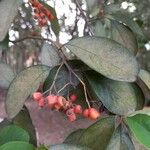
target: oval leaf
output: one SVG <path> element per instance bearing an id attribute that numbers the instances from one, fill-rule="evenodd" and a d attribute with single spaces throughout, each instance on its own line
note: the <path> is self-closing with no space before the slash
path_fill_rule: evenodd
<path id="1" fill-rule="evenodd" d="M 49 72 L 49 67 L 40 65 L 38 67 L 38 65 L 26 69 L 19 73 L 17 77 L 13 80 L 8 90 L 7 96 L 6 99 L 6 110 L 9 118 L 12 118 L 18 114 L 18 113 L 22 108 L 24 104 L 24 103 L 28 96 L 37 90 L 39 86 L 39 84 L 45 80 Z"/>
<path id="2" fill-rule="evenodd" d="M 10 0 L 4 1 L 6 0 L 2 1 L 4 0 L 0 1 L 0 19 L 1 17 L 2 21 L 0 21 L 0 41 L 3 41 L 10 27 L 13 20 L 17 13 L 18 8 L 22 2 L 22 0 Z"/>
<path id="3" fill-rule="evenodd" d="M 115 118 L 113 117 L 106 117 L 101 119 L 91 126 L 84 130 L 83 130 L 82 134 L 79 134 L 79 132 L 77 132 L 77 135 L 75 133 L 71 135 L 73 136 L 72 139 L 73 139 L 72 141 L 68 139 L 70 144 L 75 144 L 83 146 L 85 146 L 92 149 L 93 150 L 102 150 L 106 149 L 107 146 L 110 140 L 112 135 L 115 128 Z M 77 139 L 76 137 L 77 137 L 79 138 Z M 76 140 L 74 140 L 75 138 Z"/>
<path id="4" fill-rule="evenodd" d="M 15 141 L 20 141 L 29 142 L 29 135 L 26 131 L 21 128 L 14 125 L 9 125 L 11 126 L 8 126 L 4 128 L 1 130 L 0 131 L 0 145 L 2 145 L 8 142 Z"/>
<path id="5" fill-rule="evenodd" d="M 107 147 L 107 150 L 135 150 L 134 146 L 131 140 L 131 139 L 128 134 L 123 128 L 121 125 L 114 131 L 114 132 L 109 143 Z"/>
<path id="6" fill-rule="evenodd" d="M 98 72 L 111 79 L 122 81 L 132 82 L 136 80 L 138 72 L 139 72 L 139 67 L 135 57 L 130 51 L 118 43 L 110 39 L 99 37 L 81 37 L 83 38 L 79 38 L 72 40 L 66 44 L 66 47 L 72 51 L 78 57 L 85 63 L 92 68 Z"/>
<path id="7" fill-rule="evenodd" d="M 47 43 L 44 43 L 43 48 L 42 46 L 41 57 L 41 63 L 44 65 L 46 65 L 50 67 L 53 67 L 59 64 L 60 60 L 60 58 L 55 48 L 51 45 Z"/>
<path id="8" fill-rule="evenodd" d="M 9 142 L 1 146 L 0 145 L 0 150 L 33 150 L 34 148 L 31 144 L 24 142 L 19 141 L 15 141 L 13 142 Z"/>
<path id="9" fill-rule="evenodd" d="M 0 63 L 0 87 L 6 89 L 7 89 L 14 78 L 16 76 L 14 72 L 9 65 L 2 63 Z"/>
<path id="10" fill-rule="evenodd" d="M 145 147 L 150 148 L 150 139 L 149 141 L 150 133 L 150 116 L 141 114 L 139 114 L 135 115 L 136 116 L 126 118 L 126 121 L 129 127 L 133 134 L 137 139 L 137 140 L 141 142 Z"/>
<path id="11" fill-rule="evenodd" d="M 150 73 L 148 71 L 141 69 L 138 75 L 142 81 L 146 84 L 146 85 L 150 90 Z"/>
<path id="12" fill-rule="evenodd" d="M 93 71 L 87 71 L 86 74 L 87 79 L 91 88 L 96 95 L 102 102 L 105 107 L 110 111 L 116 114 L 122 115 L 126 115 L 131 113 L 138 109 L 142 109 L 142 108 L 144 104 L 144 96 L 140 88 L 134 83 L 123 82 L 111 80 L 102 76 L 97 73 Z"/>

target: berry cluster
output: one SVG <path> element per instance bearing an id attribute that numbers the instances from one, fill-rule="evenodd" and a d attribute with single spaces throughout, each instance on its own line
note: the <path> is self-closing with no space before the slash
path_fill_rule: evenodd
<path id="1" fill-rule="evenodd" d="M 99 117 L 100 117 L 100 113 L 94 108 L 91 108 L 83 110 L 81 106 L 82 105 L 77 105 L 73 103 L 77 100 L 77 96 L 73 94 L 73 95 L 70 96 L 69 100 L 66 100 L 63 96 L 53 95 L 52 94 L 47 96 L 48 97 L 43 97 L 42 93 L 38 92 L 34 92 L 36 93 L 33 93 L 33 99 L 37 101 L 39 106 L 42 107 L 43 107 L 47 104 L 49 108 L 51 108 L 53 110 L 63 111 L 66 115 L 69 121 L 71 121 L 71 122 L 76 120 L 78 114 L 82 115 L 87 118 L 95 120 L 96 119 Z"/>
<path id="2" fill-rule="evenodd" d="M 30 0 L 31 6 L 33 7 L 34 11 L 34 19 L 36 19 L 37 20 L 40 27 L 42 27 L 46 25 L 47 25 L 49 19 L 49 21 L 50 21 L 54 19 L 54 17 L 52 13 L 46 8 L 37 0 Z"/>

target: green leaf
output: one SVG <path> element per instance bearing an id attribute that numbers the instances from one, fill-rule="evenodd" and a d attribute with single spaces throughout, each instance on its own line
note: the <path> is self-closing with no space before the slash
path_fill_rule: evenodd
<path id="1" fill-rule="evenodd" d="M 26 142 L 16 141 L 12 142 L 9 142 L 1 146 L 0 145 L 0 150 L 33 150 L 34 149 L 33 145 L 30 144 Z"/>
<path id="2" fill-rule="evenodd" d="M 141 110 L 136 111 L 129 115 L 132 116 L 133 116 L 137 114 L 142 114 L 149 115 L 150 117 L 150 107 L 145 107 Z"/>
<path id="3" fill-rule="evenodd" d="M 55 87 L 57 91 L 58 91 L 68 83 L 70 82 L 70 76 L 69 72 L 65 66 L 62 66 L 61 69 L 60 69 L 55 82 Z M 44 88 L 43 86 L 44 91 L 46 91 L 50 89 L 51 85 L 52 85 L 57 71 L 59 67 L 60 66 L 57 66 L 51 69 L 47 78 L 44 83 Z M 71 85 L 69 85 L 58 94 L 62 95 L 66 95 L 68 92 L 69 91 L 73 90 L 73 86 Z M 79 83 L 79 82 L 76 77 L 75 78 L 72 74 L 72 82 L 76 87 Z M 52 93 L 55 93 L 55 91 L 53 88 Z"/>
<path id="4" fill-rule="evenodd" d="M 48 148 L 43 145 L 40 145 L 40 146 L 35 149 L 37 150 L 48 150 Z"/>
<path id="5" fill-rule="evenodd" d="M 107 147 L 107 150 L 135 150 L 134 146 L 128 134 L 124 129 L 123 126 L 120 125 L 114 132 L 109 143 Z"/>
<path id="6" fill-rule="evenodd" d="M 60 58 L 58 54 L 56 48 L 51 45 L 47 43 L 44 43 L 42 48 L 41 55 L 41 63 L 44 65 L 46 65 L 50 67 L 53 67 L 59 64 L 60 62 Z"/>
<path id="7" fill-rule="evenodd" d="M 28 96 L 37 90 L 39 86 L 39 84 L 45 80 L 49 72 L 49 67 L 40 65 L 36 65 L 38 66 L 33 66 L 26 69 L 19 73 L 15 79 L 12 82 L 8 90 L 7 96 L 6 99 L 6 111 L 8 115 L 9 118 L 12 118 L 16 116 L 22 108 L 26 99 L 28 98 Z"/>
<path id="8" fill-rule="evenodd" d="M 133 53 L 136 54 L 138 50 L 138 46 L 135 35 L 134 34 L 131 30 L 131 29 L 126 26 L 123 24 L 117 21 L 110 19 L 105 18 L 105 20 L 96 20 L 94 24 L 93 22 L 93 31 L 95 36 L 104 37 L 110 38 L 111 39 L 119 43 L 128 49 Z"/>
<path id="9" fill-rule="evenodd" d="M 5 50 L 7 50 L 9 47 L 8 43 L 9 45 L 9 34 L 7 34 L 4 40 L 0 42 L 0 49 Z"/>
<path id="10" fill-rule="evenodd" d="M 111 14 L 112 16 L 113 17 L 107 16 L 108 18 L 112 19 L 112 17 L 116 20 L 118 21 L 122 21 L 121 22 L 126 24 L 132 31 L 138 35 L 142 36 L 143 37 L 144 37 L 143 33 L 141 29 L 137 23 L 131 18 L 129 13 L 122 11 L 115 11 L 117 12 L 112 12 Z"/>
<path id="11" fill-rule="evenodd" d="M 1 130 L 2 129 L 7 126 L 12 124 L 12 121 L 9 120 L 5 118 L 1 123 L 0 121 L 0 132 Z"/>
<path id="12" fill-rule="evenodd" d="M 28 108 L 24 108 L 24 109 L 20 111 L 18 115 L 13 119 L 13 124 L 14 124 L 22 128 L 28 132 L 30 136 L 30 143 L 34 144 L 35 146 L 37 143 L 36 136 L 36 132 L 34 127 L 32 123 L 32 121 L 30 117 L 30 115 L 27 109 Z"/>
<path id="13" fill-rule="evenodd" d="M 49 5 L 41 1 L 39 2 L 42 3 L 44 6 L 46 8 L 53 14 L 54 18 L 54 19 L 50 21 L 51 23 L 51 27 L 57 37 L 59 34 L 60 28 L 57 16 L 55 9 Z"/>
<path id="14" fill-rule="evenodd" d="M 95 16 L 99 13 L 100 7 L 97 0 L 86 0 L 87 8 L 88 12 L 92 15 Z"/>
<path id="15" fill-rule="evenodd" d="M 138 75 L 142 81 L 146 84 L 146 85 L 150 90 L 150 73 L 148 71 L 141 69 Z"/>
<path id="16" fill-rule="evenodd" d="M 1 130 L 0 131 L 0 146 L 8 142 L 15 141 L 20 141 L 29 142 L 29 135 L 26 131 L 21 128 L 14 125 L 10 125 L 10 126 L 5 127 Z"/>
<path id="17" fill-rule="evenodd" d="M 150 135 L 150 116 L 141 114 L 138 114 L 132 117 L 128 117 L 125 119 L 127 123 L 127 124 L 135 137 L 136 137 L 138 141 L 142 143 L 145 147 L 150 148 L 150 143 L 149 139 Z"/>
<path id="18" fill-rule="evenodd" d="M 0 87 L 6 89 L 7 89 L 12 81 L 15 77 L 16 76 L 12 68 L 8 65 L 4 63 L 0 62 Z"/>
<path id="19" fill-rule="evenodd" d="M 57 144 L 59 145 L 55 145 L 51 146 L 49 150 L 92 150 L 86 147 L 82 147 L 77 145 L 65 144 Z"/>
<path id="20" fill-rule="evenodd" d="M 121 23 L 120 23 L 116 21 L 111 20 L 111 39 L 115 40 L 116 41 L 124 46 L 128 49 L 135 54 L 136 54 L 138 50 L 138 46 L 136 38 L 134 34 L 130 29 L 131 28 L 129 28 Z"/>
<path id="21" fill-rule="evenodd" d="M 0 41 L 3 41 L 6 36 L 7 33 L 11 25 L 14 18 L 17 14 L 18 10 L 18 7 L 21 5 L 22 1 L 23 0 L 11 0 L 7 1 L 9 0 L 5 1 L 1 0 L 0 3 L 0 19 L 1 17 L 2 21 L 0 21 Z"/>
<path id="22" fill-rule="evenodd" d="M 90 86 L 91 86 L 91 88 L 96 95 L 102 102 L 105 107 L 110 111 L 116 114 L 122 115 L 126 115 L 131 113 L 134 112 L 134 111 L 142 108 L 144 104 L 144 96 L 140 88 L 134 83 L 123 82 L 111 80 L 102 76 L 97 73 L 93 71 L 88 71 L 85 73 Z"/>
<path id="23" fill-rule="evenodd" d="M 102 150 L 106 149 L 109 142 L 114 131 L 115 127 L 115 118 L 113 117 L 106 117 L 101 119 L 91 126 L 86 129 L 80 134 L 78 130 L 77 134 L 74 133 L 72 139 L 73 140 L 70 140 L 67 138 L 68 139 L 70 144 L 74 144 L 78 145 L 85 146 L 92 149 L 93 150 Z M 75 139 L 77 140 L 74 140 Z"/>
<path id="24" fill-rule="evenodd" d="M 136 80 L 138 72 L 139 72 L 139 66 L 136 60 L 136 57 L 127 49 L 123 46 L 113 40 L 101 37 L 80 37 L 82 38 L 77 38 L 68 42 L 65 46 L 69 49 L 78 57 L 85 63 L 90 67 L 96 71 L 111 79 L 122 81 L 132 82 Z"/>

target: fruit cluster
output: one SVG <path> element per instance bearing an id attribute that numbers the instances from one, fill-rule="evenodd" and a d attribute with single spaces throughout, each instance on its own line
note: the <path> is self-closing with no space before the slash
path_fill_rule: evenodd
<path id="1" fill-rule="evenodd" d="M 54 17 L 52 13 L 37 0 L 30 0 L 31 5 L 34 10 L 34 17 L 33 15 L 34 19 L 36 19 L 38 21 L 38 25 L 41 27 L 45 26 L 46 24 L 47 26 L 48 21 L 50 21 L 54 19 Z"/>
<path id="2" fill-rule="evenodd" d="M 33 99 L 39 103 L 37 104 L 41 107 L 43 107 L 47 104 L 49 108 L 51 108 L 53 110 L 63 111 L 66 115 L 69 121 L 71 121 L 71 122 L 76 120 L 78 114 L 82 115 L 87 118 L 94 120 L 98 118 L 99 116 L 100 118 L 100 113 L 94 108 L 90 108 L 83 110 L 81 106 L 73 103 L 77 100 L 77 96 L 74 94 L 70 96 L 69 100 L 66 100 L 63 96 L 53 95 L 52 94 L 47 96 L 48 97 L 43 97 L 42 93 L 38 92 L 34 92 L 36 93 L 33 93 Z"/>

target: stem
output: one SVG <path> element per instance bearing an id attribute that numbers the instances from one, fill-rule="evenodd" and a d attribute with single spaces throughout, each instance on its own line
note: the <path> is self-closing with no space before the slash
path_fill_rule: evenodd
<path id="1" fill-rule="evenodd" d="M 65 84 L 58 92 L 59 93 L 63 90 L 69 85 L 71 84 L 69 83 Z"/>

